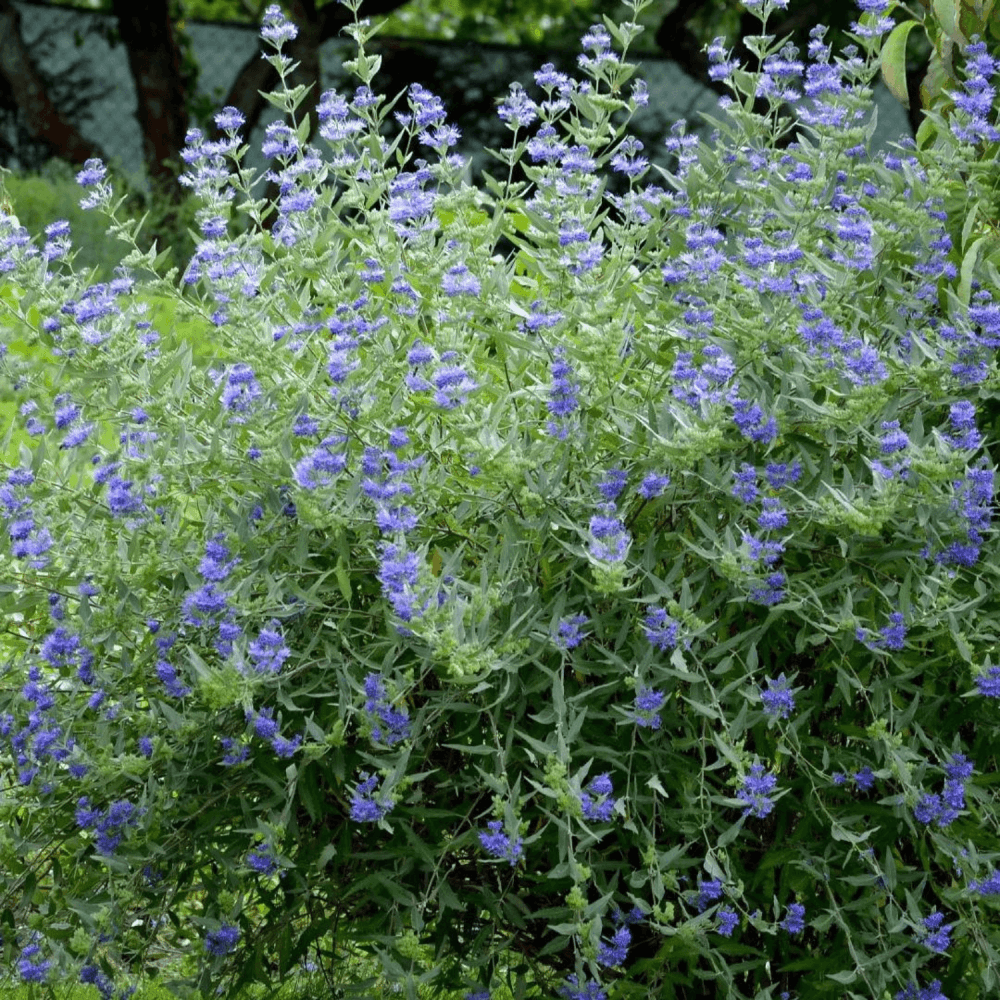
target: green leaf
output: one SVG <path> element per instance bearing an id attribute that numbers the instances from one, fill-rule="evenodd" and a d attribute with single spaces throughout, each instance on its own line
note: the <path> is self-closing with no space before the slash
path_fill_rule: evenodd
<path id="1" fill-rule="evenodd" d="M 921 102 L 923 107 L 928 108 L 933 106 L 940 96 L 945 87 L 953 80 L 940 53 L 935 50 L 931 55 L 926 73 L 920 87 Z M 946 47 L 950 50 L 950 43 L 946 43 Z"/>
<path id="2" fill-rule="evenodd" d="M 658 775 L 653 774 L 647 781 L 647 787 L 650 787 L 664 797 L 668 797 L 668 794 L 663 787 Z"/>
<path id="3" fill-rule="evenodd" d="M 980 260 L 1000 248 L 1000 238 L 996 234 L 990 233 L 976 239 L 969 248 L 962 261 L 960 281 L 958 291 L 958 296 L 965 305 L 969 304 L 971 292 L 971 285 L 976 267 Z"/>
<path id="4" fill-rule="evenodd" d="M 719 836 L 717 843 L 717 847 L 722 848 L 726 847 L 738 837 L 744 826 L 744 817 L 741 816 L 739 820 L 732 825 Z"/>
<path id="5" fill-rule="evenodd" d="M 931 119 L 926 116 L 918 127 L 915 138 L 918 148 L 924 149 L 932 145 L 937 135 L 937 124 Z"/>
<path id="6" fill-rule="evenodd" d="M 352 597 L 352 591 L 350 577 L 343 558 L 339 558 L 335 566 L 334 572 L 342 595 L 347 603 L 350 604 Z"/>
<path id="7" fill-rule="evenodd" d="M 305 145 L 308 141 L 311 127 L 310 115 L 306 113 L 296 130 L 296 135 L 298 140 L 301 145 Z"/>
<path id="8" fill-rule="evenodd" d="M 840 983 L 845 985 L 854 982 L 857 978 L 858 974 L 856 970 L 846 970 L 832 974 L 827 974 L 827 977 Z"/>
<path id="9" fill-rule="evenodd" d="M 834 821 L 831 825 L 831 834 L 835 840 L 856 844 L 862 843 L 867 840 L 869 836 L 876 832 L 880 827 L 871 828 L 860 834 L 853 834 L 840 824 Z"/>
<path id="10" fill-rule="evenodd" d="M 967 42 L 962 34 L 959 25 L 959 12 L 954 0 L 933 0 L 933 10 L 936 18 L 942 29 L 950 39 L 963 45 Z"/>
<path id="11" fill-rule="evenodd" d="M 881 51 L 881 67 L 883 79 L 892 94 L 906 107 L 910 107 L 906 77 L 906 45 L 909 34 L 916 27 L 923 27 L 920 21 L 911 20 L 898 23 L 888 37 Z"/>
<path id="12" fill-rule="evenodd" d="M 969 240 L 979 214 L 979 202 L 975 201 L 971 206 L 968 212 L 963 226 L 962 235 L 961 247 L 963 251 L 967 250 L 969 244 Z"/>

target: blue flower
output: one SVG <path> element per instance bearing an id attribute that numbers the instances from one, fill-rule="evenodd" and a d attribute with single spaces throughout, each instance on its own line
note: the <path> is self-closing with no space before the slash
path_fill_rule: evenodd
<path id="1" fill-rule="evenodd" d="M 263 739 L 271 740 L 280 734 L 279 724 L 273 719 L 273 708 L 266 707 L 255 713 L 249 709 L 245 710 L 245 717 L 248 722 L 252 720 L 255 734 Z"/>
<path id="2" fill-rule="evenodd" d="M 796 460 L 792 463 L 769 463 L 765 468 L 765 475 L 770 486 L 774 489 L 779 489 L 791 484 L 797 483 L 802 473 L 802 467 L 800 462 Z"/>
<path id="3" fill-rule="evenodd" d="M 272 875 L 278 868 L 278 863 L 273 854 L 271 845 L 265 843 L 248 853 L 246 863 L 252 870 L 264 875 Z"/>
<path id="4" fill-rule="evenodd" d="M 771 606 L 780 602 L 784 597 L 784 589 L 787 580 L 783 572 L 777 571 L 767 576 L 764 583 L 754 587 L 747 598 L 753 602 Z"/>
<path id="5" fill-rule="evenodd" d="M 620 967 L 625 963 L 631 939 L 631 930 L 623 923 L 618 927 L 613 936 L 610 944 L 603 942 L 599 945 L 597 957 L 598 964 L 608 967 Z"/>
<path id="6" fill-rule="evenodd" d="M 549 412 L 555 419 L 548 422 L 547 433 L 560 439 L 565 439 L 568 433 L 567 419 L 580 407 L 577 396 L 580 386 L 573 378 L 573 369 L 566 359 L 565 350 L 559 347 L 555 349 L 551 369 L 552 382 L 550 390 L 550 397 L 547 406 Z"/>
<path id="7" fill-rule="evenodd" d="M 393 807 L 393 801 L 383 794 L 377 801 L 373 795 L 379 783 L 378 775 L 370 775 L 366 772 L 361 772 L 361 780 L 352 795 L 350 817 L 357 822 L 375 822 L 383 818 Z"/>
<path id="8" fill-rule="evenodd" d="M 477 277 L 469 271 L 467 265 L 460 263 L 449 268 L 443 277 L 441 282 L 442 290 L 450 297 L 461 295 L 479 296 L 481 285 Z"/>
<path id="9" fill-rule="evenodd" d="M 852 778 L 856 786 L 862 791 L 869 791 L 874 787 L 875 781 L 874 773 L 870 767 L 866 766 L 853 774 Z"/>
<path id="10" fill-rule="evenodd" d="M 950 946 L 950 935 L 954 925 L 950 924 L 944 925 L 944 915 L 935 909 L 932 913 L 922 919 L 923 928 L 918 931 L 917 941 L 933 951 L 944 954 Z"/>
<path id="11" fill-rule="evenodd" d="M 909 984 L 906 988 L 895 995 L 895 1000 L 949 1000 L 941 991 L 941 984 L 940 980 L 934 980 L 926 988 L 919 988 L 914 984 Z"/>
<path id="12" fill-rule="evenodd" d="M 94 985 L 103 1000 L 114 1000 L 115 994 L 113 981 L 95 965 L 84 965 L 80 971 L 80 981 L 85 984 Z M 121 993 L 122 1000 L 131 995 L 127 990 Z"/>
<path id="13" fill-rule="evenodd" d="M 773 774 L 764 772 L 763 764 L 755 763 L 751 767 L 750 772 L 743 780 L 743 786 L 738 791 L 737 795 L 746 805 L 743 815 L 751 815 L 758 818 L 762 818 L 766 816 L 772 811 L 774 803 L 770 796 L 777 784 L 777 777 Z"/>
<path id="14" fill-rule="evenodd" d="M 616 517 L 614 503 L 610 503 L 599 505 L 607 512 L 592 517 L 589 525 L 592 538 L 590 545 L 590 552 L 593 558 L 599 561 L 610 563 L 624 562 L 631 544 L 631 537 L 620 518 Z"/>
<path id="15" fill-rule="evenodd" d="M 944 439 L 954 448 L 966 450 L 976 450 L 983 444 L 983 436 L 976 427 L 976 409 L 973 403 L 966 400 L 950 405 L 949 418 L 954 435 L 944 435 Z"/>
<path id="16" fill-rule="evenodd" d="M 480 831 L 479 836 L 480 842 L 485 850 L 494 857 L 503 860 L 507 860 L 512 867 L 516 865 L 523 853 L 523 841 L 521 837 L 512 838 L 502 831 L 503 823 L 498 820 L 488 822 L 488 831 Z"/>
<path id="17" fill-rule="evenodd" d="M 788 719 L 795 708 L 794 696 L 789 687 L 789 682 L 783 672 L 777 679 L 766 678 L 768 689 L 759 691 L 764 707 L 765 714 L 772 718 Z"/>
<path id="18" fill-rule="evenodd" d="M 656 730 L 660 728 L 662 721 L 658 713 L 663 706 L 666 697 L 663 692 L 639 686 L 636 691 L 635 712 L 630 716 L 638 727 L 646 727 Z"/>
<path id="19" fill-rule="evenodd" d="M 372 727 L 371 734 L 374 741 L 384 743 L 390 747 L 410 737 L 410 721 L 406 709 L 398 709 L 392 706 L 386 695 L 385 685 L 381 677 L 375 674 L 367 674 L 364 684 L 366 696 L 365 709 Z"/>
<path id="20" fill-rule="evenodd" d="M 653 607 L 648 612 L 645 619 L 645 633 L 646 637 L 655 649 L 662 651 L 675 648 L 678 642 L 680 623 L 668 615 L 664 609 L 659 607 Z"/>
<path id="21" fill-rule="evenodd" d="M 567 1000 L 607 1000 L 607 995 L 596 980 L 590 980 L 583 983 L 579 982 L 578 977 L 574 974 L 570 974 L 567 978 L 567 983 L 559 988 L 559 994 Z"/>
<path id="22" fill-rule="evenodd" d="M 913 810 L 915 818 L 926 825 L 934 822 L 940 829 L 949 826 L 965 808 L 965 783 L 974 771 L 973 766 L 962 753 L 952 754 L 951 762 L 945 765 L 946 780 L 942 794 L 924 794 Z"/>
<path id="23" fill-rule="evenodd" d="M 769 497 L 764 499 L 763 504 L 764 509 L 757 519 L 758 526 L 763 530 L 777 530 L 788 525 L 787 512 L 778 499 Z"/>
<path id="24" fill-rule="evenodd" d="M 35 983 L 45 982 L 53 963 L 49 959 L 41 960 L 36 957 L 41 950 L 38 944 L 30 944 L 22 949 L 18 962 L 18 971 L 21 978 L 24 982 Z"/>
<path id="25" fill-rule="evenodd" d="M 228 737 L 221 738 L 222 749 L 226 752 L 222 759 L 223 766 L 235 766 L 243 762 L 248 758 L 250 749 L 249 745 L 240 743 L 233 739 Z"/>
<path id="26" fill-rule="evenodd" d="M 271 741 L 272 747 L 279 758 L 289 758 L 293 756 L 300 744 L 302 738 L 299 733 L 290 739 L 277 735 Z"/>
<path id="27" fill-rule="evenodd" d="M 883 627 L 880 633 L 871 636 L 868 630 L 859 627 L 856 631 L 856 638 L 871 650 L 889 650 L 898 651 L 904 648 L 907 629 L 901 612 L 892 612 L 889 617 L 889 624 Z"/>
<path id="28" fill-rule="evenodd" d="M 222 956 L 231 953 L 235 948 L 240 934 L 239 927 L 224 924 L 218 929 L 210 932 L 206 935 L 205 942 L 206 949 L 211 955 Z"/>
<path id="29" fill-rule="evenodd" d="M 716 930 L 721 935 L 725 937 L 731 937 L 739 922 L 739 915 L 731 907 L 720 907 L 716 914 L 717 924 Z"/>
<path id="30" fill-rule="evenodd" d="M 899 421 L 889 421 L 881 423 L 882 429 L 887 432 L 880 438 L 881 453 L 886 456 L 906 449 L 910 443 L 908 436 L 900 428 Z"/>
<path id="31" fill-rule="evenodd" d="M 466 402 L 469 393 L 479 388 L 479 384 L 472 380 L 464 368 L 460 366 L 445 366 L 438 369 L 432 377 L 433 386 L 436 390 L 434 397 L 436 404 L 444 409 L 451 410 L 457 408 Z"/>
<path id="32" fill-rule="evenodd" d="M 997 94 L 989 80 L 997 71 L 997 62 L 988 54 L 986 44 L 978 39 L 965 48 L 967 78 L 963 85 L 963 92 L 947 91 L 948 96 L 955 102 L 956 108 L 961 113 L 951 117 L 949 123 L 952 131 L 962 142 L 977 143 L 982 141 L 995 142 L 1000 141 L 1000 132 L 988 121 Z"/>
<path id="33" fill-rule="evenodd" d="M 581 627 L 589 622 L 587 615 L 579 614 L 574 616 L 561 618 L 552 639 L 556 645 L 565 650 L 572 650 L 581 644 L 588 634 L 581 632 Z"/>
<path id="34" fill-rule="evenodd" d="M 722 898 L 723 892 L 723 886 L 721 880 L 711 880 L 707 881 L 699 881 L 695 903 L 699 913 L 707 909 L 714 902 Z"/>
<path id="35" fill-rule="evenodd" d="M 592 780 L 585 790 L 580 792 L 579 800 L 586 818 L 593 821 L 609 822 L 613 814 L 616 802 L 611 796 L 613 792 L 613 787 L 609 773 L 603 773 Z"/>
<path id="36" fill-rule="evenodd" d="M 763 444 L 769 444 L 777 438 L 778 432 L 777 422 L 774 417 L 767 417 L 759 405 L 746 400 L 736 399 L 733 404 L 734 408 L 733 420 L 744 437 Z"/>
<path id="37" fill-rule="evenodd" d="M 662 494 L 670 483 L 670 476 L 665 474 L 649 473 L 643 480 L 638 489 L 639 495 L 646 499 L 651 499 Z"/>
<path id="38" fill-rule="evenodd" d="M 784 930 L 790 934 L 799 934 L 804 930 L 805 924 L 804 920 L 805 908 L 803 904 L 797 903 L 792 903 L 787 906 L 786 915 L 779 925 Z"/>
<path id="39" fill-rule="evenodd" d="M 279 672 L 284 661 L 290 653 L 288 647 L 284 645 L 283 638 L 279 630 L 280 622 L 276 619 L 271 619 L 269 627 L 262 627 L 257 636 L 249 645 L 248 652 L 254 668 L 257 673 L 268 673 L 275 674 Z"/>
<path id="40" fill-rule="evenodd" d="M 528 96 L 520 83 L 515 82 L 510 85 L 508 98 L 498 106 L 498 117 L 506 123 L 507 127 L 515 131 L 521 128 L 531 125 L 538 118 L 538 108 L 534 101 Z"/>
<path id="41" fill-rule="evenodd" d="M 1000 896 L 1000 870 L 994 869 L 984 880 L 977 882 L 974 881 L 969 883 L 968 890 L 971 893 L 976 893 L 983 896 Z"/>
<path id="42" fill-rule="evenodd" d="M 615 468 L 608 471 L 605 478 L 598 485 L 598 490 L 609 504 L 613 503 L 618 497 L 624 489 L 627 483 L 628 476 L 627 472 L 619 468 Z"/>

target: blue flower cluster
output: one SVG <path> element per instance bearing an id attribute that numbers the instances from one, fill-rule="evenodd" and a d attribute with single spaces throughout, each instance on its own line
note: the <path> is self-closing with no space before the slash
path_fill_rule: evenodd
<path id="1" fill-rule="evenodd" d="M 798 903 L 789 903 L 786 909 L 786 915 L 779 925 L 784 930 L 788 933 L 794 935 L 802 933 L 805 928 L 805 905 Z"/>
<path id="2" fill-rule="evenodd" d="M 350 812 L 351 818 L 357 822 L 376 822 L 384 817 L 392 809 L 394 802 L 383 790 L 376 795 L 380 782 L 377 775 L 370 775 L 362 770 L 360 780 L 352 796 Z"/>
<path id="3" fill-rule="evenodd" d="M 569 434 L 571 425 L 569 419 L 580 407 L 578 395 L 580 387 L 573 377 L 573 370 L 566 358 L 566 349 L 560 346 L 554 349 L 551 367 L 552 382 L 547 407 L 552 418 L 546 425 L 547 433 L 563 441 Z"/>
<path id="4" fill-rule="evenodd" d="M 602 941 L 598 948 L 597 960 L 600 965 L 612 968 L 619 968 L 625 964 L 632 938 L 630 925 L 642 921 L 645 917 L 645 913 L 640 907 L 636 906 L 626 915 L 619 907 L 615 906 L 612 911 L 612 915 L 616 928 L 612 937 L 610 943 Z"/>
<path id="5" fill-rule="evenodd" d="M 928 986 L 921 988 L 912 983 L 906 986 L 903 990 L 896 993 L 894 1000 L 948 1000 L 941 990 L 941 984 L 940 980 L 934 980 Z"/>
<path id="6" fill-rule="evenodd" d="M 2 512 L 8 523 L 8 533 L 11 540 L 11 555 L 15 558 L 28 560 L 28 565 L 34 569 L 43 569 L 48 563 L 47 551 L 53 546 L 53 539 L 48 528 L 38 525 L 30 508 L 30 498 L 26 489 L 35 482 L 34 474 L 28 469 L 17 469 L 8 473 L 6 481 L 0 488 L 0 501 Z"/>
<path id="7" fill-rule="evenodd" d="M 743 812 L 744 816 L 750 815 L 759 818 L 765 817 L 772 811 L 774 803 L 770 796 L 775 790 L 777 783 L 776 775 L 764 772 L 762 763 L 756 762 L 751 765 L 749 774 L 744 777 L 742 786 L 737 793 L 739 799 L 746 803 L 746 807 Z"/>
<path id="8" fill-rule="evenodd" d="M 951 944 L 950 936 L 955 924 L 944 924 L 945 915 L 935 909 L 932 913 L 922 919 L 921 926 L 918 930 L 917 941 L 932 951 L 943 954 L 947 951 Z"/>
<path id="9" fill-rule="evenodd" d="M 598 506 L 600 513 L 592 517 L 589 525 L 591 537 L 589 552 L 595 560 L 610 564 L 619 564 L 625 561 L 632 539 L 623 522 L 617 514 L 617 499 L 626 486 L 627 475 L 622 469 L 612 469 L 607 474 L 605 479 L 597 486 L 604 499 Z"/>
<path id="10" fill-rule="evenodd" d="M 581 981 L 576 974 L 570 974 L 567 978 L 567 982 L 559 990 L 559 995 L 567 1000 L 607 1000 L 607 994 L 596 980 L 589 980 Z"/>
<path id="11" fill-rule="evenodd" d="M 213 956 L 224 956 L 234 951 L 240 935 L 239 927 L 224 924 L 206 935 L 205 944 L 206 951 Z"/>
<path id="12" fill-rule="evenodd" d="M 942 794 L 924 794 L 913 810 L 916 819 L 927 826 L 932 822 L 941 829 L 949 826 L 965 808 L 965 786 L 974 769 L 972 763 L 968 761 L 964 754 L 955 753 L 944 767 L 946 778 Z"/>
<path id="13" fill-rule="evenodd" d="M 367 674 L 364 683 L 366 698 L 364 708 L 371 725 L 371 736 L 373 741 L 391 746 L 410 737 L 411 728 L 408 714 L 405 709 L 396 709 L 387 698 L 385 682 L 378 674 Z"/>
<path id="14" fill-rule="evenodd" d="M 610 821 L 616 805 L 616 801 L 612 796 L 614 789 L 609 773 L 604 773 L 594 778 L 585 789 L 580 792 L 579 799 L 585 818 L 592 821 L 603 822 Z"/>
<path id="15" fill-rule="evenodd" d="M 40 958 L 41 949 L 39 945 L 33 942 L 25 946 L 21 951 L 18 961 L 18 972 L 23 981 L 29 983 L 44 983 L 53 964 L 52 960 Z"/>
<path id="16" fill-rule="evenodd" d="M 636 690 L 634 711 L 629 717 L 637 726 L 657 730 L 662 726 L 662 720 L 659 713 L 666 701 L 666 696 L 663 692 L 645 687 L 640 685 Z"/>
<path id="17" fill-rule="evenodd" d="M 484 849 L 492 856 L 498 859 L 508 861 L 511 867 L 515 866 L 523 855 L 523 839 L 519 836 L 512 838 L 503 831 L 503 823 L 497 819 L 487 824 L 488 830 L 479 832 L 479 839 Z"/>
<path id="18" fill-rule="evenodd" d="M 875 777 L 874 773 L 870 767 L 866 766 L 850 775 L 850 779 L 859 790 L 866 792 L 874 788 L 875 782 Z M 848 780 L 848 776 L 841 772 L 835 772 L 832 776 L 833 783 L 838 786 L 842 786 L 846 784 Z"/>
<path id="19" fill-rule="evenodd" d="M 789 686 L 789 682 L 783 672 L 776 678 L 766 678 L 767 689 L 760 689 L 759 694 L 764 707 L 765 714 L 771 719 L 788 719 L 795 709 L 794 693 Z"/>
<path id="20" fill-rule="evenodd" d="M 582 643 L 588 634 L 581 631 L 582 627 L 587 624 L 589 620 L 587 616 L 582 614 L 560 618 L 553 636 L 554 644 L 564 650 L 572 650 Z"/>
<path id="21" fill-rule="evenodd" d="M 904 647 L 907 630 L 903 614 L 899 611 L 890 613 L 888 625 L 884 626 L 880 632 L 872 634 L 869 630 L 858 627 L 855 633 L 857 640 L 861 642 L 868 648 L 874 651 L 888 650 L 893 651 L 901 651 Z"/>
<path id="22" fill-rule="evenodd" d="M 141 811 L 131 802 L 125 799 L 114 801 L 104 810 L 91 807 L 89 797 L 83 796 L 77 800 L 76 821 L 79 828 L 96 831 L 95 847 L 99 854 L 113 855 L 129 829 L 137 826 Z"/>
<path id="23" fill-rule="evenodd" d="M 138 990 L 134 984 L 116 991 L 112 980 L 97 965 L 84 965 L 80 971 L 80 982 L 95 987 L 103 1000 L 127 1000 Z"/>
<path id="24" fill-rule="evenodd" d="M 273 852 L 273 847 L 268 843 L 262 843 L 246 855 L 246 864 L 252 870 L 260 874 L 268 876 L 274 874 L 279 868 L 278 862 Z"/>

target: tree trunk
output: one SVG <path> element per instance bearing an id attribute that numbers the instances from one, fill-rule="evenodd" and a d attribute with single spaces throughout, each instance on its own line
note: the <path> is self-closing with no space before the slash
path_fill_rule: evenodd
<path id="1" fill-rule="evenodd" d="M 186 191 L 177 183 L 179 152 L 183 148 L 189 121 L 186 106 L 180 51 L 175 37 L 167 0 L 146 0 L 139 6 L 132 0 L 112 0 L 112 9 L 118 20 L 118 31 L 125 46 L 138 97 L 137 117 L 142 132 L 144 161 L 151 186 L 167 196 L 173 204 L 182 201 Z"/>
<path id="2" fill-rule="evenodd" d="M 103 151 L 81 135 L 74 125 L 63 117 L 50 99 L 22 39 L 20 12 L 7 0 L 0 0 L 0 74 L 9 88 L 17 105 L 23 112 L 27 129 L 36 138 L 50 144 L 54 155 L 75 164 L 82 164 L 89 158 L 106 158 Z"/>

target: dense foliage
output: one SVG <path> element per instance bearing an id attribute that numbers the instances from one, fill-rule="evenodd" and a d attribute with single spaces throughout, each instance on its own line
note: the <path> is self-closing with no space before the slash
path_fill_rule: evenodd
<path id="1" fill-rule="evenodd" d="M 0 218 L 5 388 L 19 401 L 1 491 L 4 622 L 0 733 L 7 776 L 0 801 L 0 921 L 5 961 L 29 984 L 75 973 L 109 999 L 166 947 L 191 954 L 191 976 L 171 985 L 180 994 L 281 978 L 306 959 L 336 986 L 346 944 L 366 947 L 411 998 L 423 987 L 581 998 L 991 997 L 997 990 L 1000 886 L 996 754 L 998 568 L 993 516 L 1000 277 L 993 263 L 994 61 L 979 43 L 967 48 L 963 87 L 928 147 L 869 158 L 871 89 L 890 3 L 863 0 L 856 47 L 835 58 L 817 27 L 805 59 L 765 34 L 750 39 L 760 65 L 737 66 L 720 38 L 709 49 L 715 75 L 733 84 L 710 145 L 673 131 L 674 171 L 657 178 L 626 125 L 647 94 L 625 57 L 644 4 L 635 0 L 627 23 L 592 27 L 583 39 L 579 82 L 543 66 L 535 95 L 513 87 L 498 109 L 512 136 L 486 193 L 467 185 L 442 103 L 418 86 L 395 106 L 378 94 L 370 24 L 357 22 L 354 94 L 323 93 L 315 109 L 325 154 L 305 145 L 304 89 L 269 97 L 296 125 L 271 124 L 264 147 L 281 186 L 280 221 L 268 234 L 239 156 L 240 113 L 226 107 L 216 117 L 222 138 L 188 134 L 186 181 L 203 197 L 198 248 L 182 276 L 136 248 L 113 282 L 93 285 L 72 273 L 68 223 L 52 222 L 40 250 L 8 216 Z M 77 180 L 127 242 L 137 224 L 118 221 L 105 167 L 91 160 Z M 292 26 L 273 6 L 261 29 L 284 80 Z M 794 105 L 805 133 L 785 148 L 784 103 Z M 234 206 L 254 224 L 232 235 Z M 766 21 L 777 1 L 747 3 Z"/>

